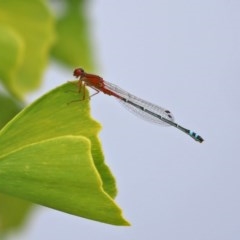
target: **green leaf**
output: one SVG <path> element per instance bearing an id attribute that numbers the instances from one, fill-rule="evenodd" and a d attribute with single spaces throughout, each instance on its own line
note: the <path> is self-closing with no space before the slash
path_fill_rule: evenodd
<path id="1" fill-rule="evenodd" d="M 39 86 L 43 71 L 47 62 L 49 49 L 52 44 L 54 35 L 53 32 L 53 19 L 46 5 L 40 0 L 27 0 L 23 1 L 13 0 L 10 1 L 0 0 L 0 26 L 10 29 L 8 35 L 12 35 L 12 42 L 11 46 L 8 46 L 8 51 L 1 48 L 3 60 L 10 59 L 10 60 L 0 64 L 2 64 L 1 70 L 4 69 L 4 64 L 6 64 L 7 68 L 1 77 L 4 78 L 4 83 L 7 89 L 13 94 L 18 97 L 22 97 L 24 93 L 33 90 Z M 13 69 L 9 69 L 9 62 L 14 62 Z M 16 61 L 21 63 L 18 66 L 18 71 L 16 71 Z M 4 40 L 4 36 L 1 36 L 2 39 Z M 17 54 L 19 52 L 22 54 Z"/>
<path id="2" fill-rule="evenodd" d="M 123 219 L 119 208 L 112 199 L 116 194 L 116 190 L 115 181 L 109 169 L 105 164 L 103 160 L 103 156 L 99 140 L 97 135 L 100 129 L 100 125 L 89 116 L 89 100 L 71 102 L 75 100 L 79 100 L 83 97 L 75 92 L 77 87 L 72 84 L 68 83 L 55 89 L 44 96 L 25 109 L 3 128 L 0 134 L 0 191 L 12 195 L 26 199 L 36 203 L 87 218 L 117 225 L 128 225 L 127 221 Z"/>
<path id="3" fill-rule="evenodd" d="M 1 58 L 0 65 L 0 77 L 6 87 L 12 92 L 14 92 L 18 91 L 16 86 L 15 83 L 15 78 L 20 66 L 21 65 L 24 51 L 24 45 L 22 40 L 20 36 L 10 27 L 8 27 L 0 25 L 0 60 Z"/>
<path id="4" fill-rule="evenodd" d="M 57 35 L 56 43 L 53 48 L 53 54 L 55 58 L 68 65 L 73 66 L 82 66 L 85 68 L 90 70 L 93 69 L 93 65 L 91 47 L 91 41 L 89 31 L 89 25 L 86 16 L 86 7 L 87 1 L 80 0 L 73 0 L 69 1 L 65 1 L 66 7 L 64 14 L 58 19 L 56 27 Z"/>

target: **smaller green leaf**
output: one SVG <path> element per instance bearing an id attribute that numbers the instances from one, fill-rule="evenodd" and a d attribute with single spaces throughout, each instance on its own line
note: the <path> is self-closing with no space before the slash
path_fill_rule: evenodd
<path id="1" fill-rule="evenodd" d="M 86 7 L 87 1 L 65 1 L 66 7 L 64 14 L 57 22 L 56 27 L 57 35 L 56 42 L 53 48 L 53 54 L 55 58 L 68 65 L 73 66 L 77 66 L 81 65 L 88 69 L 93 69 L 93 64 L 91 48 L 91 40 L 89 30 L 89 23 L 86 16 L 87 9 Z"/>
<path id="2" fill-rule="evenodd" d="M 83 217 L 117 225 L 128 225 L 127 221 L 122 217 L 120 209 L 113 200 L 116 194 L 116 190 L 115 181 L 109 169 L 104 162 L 100 143 L 97 135 L 100 129 L 100 125 L 89 116 L 89 100 L 79 101 L 83 96 L 75 91 L 78 89 L 71 83 L 67 83 L 51 91 L 26 108 L 4 127 L 0 133 L 0 192 L 10 194 L 40 204 Z"/>
<path id="3" fill-rule="evenodd" d="M 46 5 L 42 0 L 27 0 L 23 1 L 15 0 L 8 1 L 0 0 L 0 24 L 13 31 L 14 31 L 15 35 L 19 37 L 24 48 L 24 53 L 21 57 L 21 66 L 15 74 L 14 79 L 10 78 L 5 79 L 4 82 L 8 81 L 7 86 L 15 96 L 21 98 L 25 93 L 37 88 L 38 87 L 49 56 L 49 50 L 53 42 L 54 36 L 54 24 L 53 17 Z M 4 59 L 8 59 L 8 52 L 4 51 L 2 52 Z M 9 48 L 11 55 L 15 48 L 13 47 L 13 51 Z"/>
<path id="4" fill-rule="evenodd" d="M 0 25 L 0 60 L 1 58 L 0 65 L 0 78 L 7 89 L 13 94 L 18 91 L 16 86 L 15 83 L 15 78 L 18 71 L 23 60 L 24 52 L 24 45 L 23 41 L 19 35 L 10 27 L 7 27 L 3 25 Z"/>

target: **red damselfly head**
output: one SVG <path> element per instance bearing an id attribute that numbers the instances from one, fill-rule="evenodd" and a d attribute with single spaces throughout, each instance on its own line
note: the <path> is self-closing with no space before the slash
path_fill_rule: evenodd
<path id="1" fill-rule="evenodd" d="M 76 68 L 73 73 L 74 76 L 78 78 L 79 77 L 85 76 L 84 75 L 85 73 L 83 69 L 81 68 Z"/>

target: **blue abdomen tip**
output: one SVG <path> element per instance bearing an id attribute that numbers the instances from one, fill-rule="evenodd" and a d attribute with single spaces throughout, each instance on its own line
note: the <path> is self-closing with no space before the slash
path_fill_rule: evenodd
<path id="1" fill-rule="evenodd" d="M 194 138 L 196 141 L 200 142 L 200 143 L 204 141 L 204 139 L 196 133 L 190 130 L 189 132 L 190 136 Z"/>

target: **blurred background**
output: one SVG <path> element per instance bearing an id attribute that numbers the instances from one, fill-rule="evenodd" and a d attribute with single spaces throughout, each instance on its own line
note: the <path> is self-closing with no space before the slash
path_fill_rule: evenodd
<path id="1" fill-rule="evenodd" d="M 118 227 L 96 222 L 39 206 L 33 209 L 26 220 L 23 228 L 9 234 L 7 240 L 74 239 L 144 239 L 187 240 L 240 239 L 240 200 L 239 187 L 240 183 L 239 168 L 239 115 L 240 39 L 240 1 L 208 0 L 194 1 L 186 0 L 114 1 L 93 0 L 87 2 L 85 8 L 89 29 L 92 62 L 82 66 L 85 70 L 102 76 L 105 80 L 116 84 L 135 95 L 169 109 L 175 116 L 176 122 L 199 133 L 205 140 L 201 145 L 173 127 L 163 127 L 145 122 L 128 112 L 112 97 L 100 93 L 91 99 L 92 114 L 103 126 L 100 136 L 103 146 L 106 161 L 116 178 L 119 193 L 116 200 L 123 210 L 124 215 L 131 223 L 132 227 Z M 51 60 L 44 76 L 44 80 L 39 90 L 26 97 L 28 104 L 54 87 L 73 79 L 72 69 Z M 64 4 L 54 1 L 49 6 L 60 14 Z"/>

